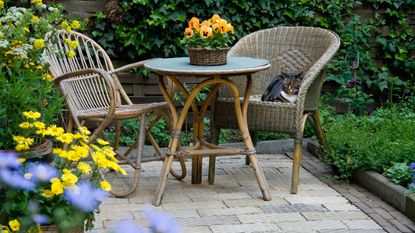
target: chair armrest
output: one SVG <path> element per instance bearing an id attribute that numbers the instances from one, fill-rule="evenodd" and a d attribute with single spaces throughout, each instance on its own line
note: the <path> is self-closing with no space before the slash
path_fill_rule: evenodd
<path id="1" fill-rule="evenodd" d="M 129 70 L 135 68 L 139 67 L 143 67 L 145 63 L 145 62 L 153 60 L 159 59 L 161 58 L 152 58 L 154 59 L 149 59 L 141 61 L 126 65 L 123 66 L 108 72 L 110 74 L 114 74 Z"/>
<path id="2" fill-rule="evenodd" d="M 98 77 L 94 75 L 98 75 L 99 78 L 103 79 L 105 83 L 108 88 L 109 102 L 108 111 L 108 115 L 113 115 L 115 111 L 116 105 L 116 90 L 117 90 L 112 78 L 107 71 L 100 69 L 88 68 L 90 69 L 85 69 L 77 70 L 72 72 L 66 73 L 62 75 L 57 77 L 54 81 L 55 85 L 59 85 L 62 88 L 61 82 L 65 80 L 71 79 L 79 77 L 85 79 L 92 78 L 90 79 Z"/>

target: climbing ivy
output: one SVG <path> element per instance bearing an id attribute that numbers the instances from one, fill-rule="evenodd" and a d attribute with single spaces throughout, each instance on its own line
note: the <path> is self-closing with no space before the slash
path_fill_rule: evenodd
<path id="1" fill-rule="evenodd" d="M 191 17 L 208 18 L 214 13 L 218 13 L 233 24 L 238 38 L 251 32 L 281 25 L 294 25 L 313 26 L 330 29 L 338 34 L 342 41 L 342 46 L 328 67 L 329 72 L 326 79 L 337 86 L 335 92 L 326 94 L 324 100 L 331 101 L 339 100 L 349 104 L 354 112 L 361 112 L 367 104 L 372 102 L 383 103 L 401 100 L 415 90 L 414 84 L 415 64 L 415 38 L 414 27 L 409 27 L 409 18 L 408 13 L 415 10 L 415 0 L 368 0 L 364 1 L 350 0 L 299 0 L 295 1 L 285 0 L 280 1 L 268 0 L 257 1 L 251 0 L 206 0 L 202 1 L 184 0 L 177 1 L 169 0 L 121 0 L 120 4 L 125 12 L 123 23 L 119 24 L 109 23 L 103 13 L 97 12 L 93 21 L 92 36 L 109 51 L 110 55 L 129 60 L 137 60 L 153 57 L 162 57 L 181 56 L 185 54 L 184 48 L 180 46 L 179 39 L 183 37 L 183 32 L 187 22 Z M 353 71 L 351 66 L 357 55 L 359 56 L 359 67 Z"/>

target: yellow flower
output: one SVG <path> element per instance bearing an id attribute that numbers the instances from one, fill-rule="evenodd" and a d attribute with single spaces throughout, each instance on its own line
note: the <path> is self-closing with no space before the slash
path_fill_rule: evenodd
<path id="1" fill-rule="evenodd" d="M 18 152 L 24 151 L 29 149 L 30 147 L 27 145 L 22 144 L 18 144 L 17 146 L 16 144 L 15 150 Z"/>
<path id="2" fill-rule="evenodd" d="M 218 21 L 219 29 L 220 33 L 222 34 L 226 33 L 228 28 L 227 21 L 223 19 L 221 19 Z"/>
<path id="3" fill-rule="evenodd" d="M 15 141 L 19 144 L 23 144 L 29 146 L 33 144 L 34 140 L 33 138 L 27 138 L 20 136 L 13 136 L 13 140 Z"/>
<path id="4" fill-rule="evenodd" d="M 233 33 L 234 33 L 234 29 L 233 24 L 232 26 L 229 22 L 227 25 L 227 31 Z"/>
<path id="5" fill-rule="evenodd" d="M 46 189 L 44 190 L 42 195 L 48 198 L 52 198 L 54 195 L 51 190 Z"/>
<path id="6" fill-rule="evenodd" d="M 42 69 L 45 68 L 41 65 L 38 65 L 34 68 L 38 69 Z"/>
<path id="7" fill-rule="evenodd" d="M 89 174 L 92 169 L 90 168 L 92 167 L 88 166 L 90 165 L 84 162 L 80 162 L 77 166 L 77 167 L 81 172 L 83 174 Z"/>
<path id="8" fill-rule="evenodd" d="M 37 5 L 37 6 L 41 4 L 42 4 L 42 0 L 31 0 L 31 3 Z"/>
<path id="9" fill-rule="evenodd" d="M 9 225 L 11 230 L 14 231 L 18 231 L 20 228 L 20 224 L 18 220 L 16 219 L 9 221 Z"/>
<path id="10" fill-rule="evenodd" d="M 67 152 L 66 160 L 67 158 L 68 160 L 76 162 L 80 160 L 81 158 L 80 154 L 73 150 L 71 150 Z"/>
<path id="11" fill-rule="evenodd" d="M 33 46 L 37 49 L 41 49 L 45 47 L 45 43 L 43 39 L 37 39 L 33 42 Z"/>
<path id="12" fill-rule="evenodd" d="M 64 133 L 64 129 L 61 127 L 57 127 L 56 125 L 52 125 L 48 127 L 47 130 L 47 134 L 51 136 L 58 136 Z"/>
<path id="13" fill-rule="evenodd" d="M 58 195 L 63 193 L 64 189 L 64 187 L 60 180 L 57 178 L 52 178 L 51 181 L 52 185 L 51 186 L 51 193 L 55 195 Z"/>
<path id="14" fill-rule="evenodd" d="M 71 172 L 70 170 L 66 169 L 64 169 L 63 172 L 64 174 L 61 176 L 62 184 L 66 187 L 74 185 L 78 180 L 78 177 Z"/>
<path id="15" fill-rule="evenodd" d="M 110 143 L 102 139 L 98 138 L 97 140 L 98 144 L 103 145 L 104 146 L 109 144 Z"/>
<path id="16" fill-rule="evenodd" d="M 8 233 L 10 232 L 6 229 L 7 230 L 2 230 L 2 233 Z M 1 0 L 0 0 L 0 4 L 1 2 Z M 0 6 L 1 7 L 1 5 Z M 0 8 L 0 9 L 1 9 L 1 8 Z"/>
<path id="17" fill-rule="evenodd" d="M 69 45 L 72 49 L 76 49 L 78 46 L 78 42 L 74 40 L 75 41 L 70 41 Z"/>
<path id="18" fill-rule="evenodd" d="M 91 156 L 93 160 L 99 167 L 103 168 L 107 168 L 109 166 L 109 162 L 111 162 L 107 160 L 104 153 L 100 152 L 101 151 L 97 151 L 93 153 L 92 154 Z"/>
<path id="19" fill-rule="evenodd" d="M 53 81 L 53 77 L 49 74 L 44 74 L 43 76 L 43 80 L 48 80 L 46 81 L 52 82 Z"/>
<path id="20" fill-rule="evenodd" d="M 32 16 L 32 17 L 31 21 L 35 23 L 39 22 L 40 20 L 38 16 Z"/>
<path id="21" fill-rule="evenodd" d="M 212 36 L 213 31 L 211 27 L 204 25 L 202 27 L 201 25 L 200 32 L 201 36 L 204 38 L 208 38 Z"/>
<path id="22" fill-rule="evenodd" d="M 37 129 L 42 130 L 40 129 L 45 129 L 46 126 L 45 123 L 38 121 L 34 122 L 33 124 Z"/>
<path id="23" fill-rule="evenodd" d="M 70 133 L 64 133 L 56 137 L 56 139 L 63 143 L 68 143 L 68 144 L 72 142 L 73 140 L 72 134 Z"/>
<path id="24" fill-rule="evenodd" d="M 41 114 L 38 112 L 29 111 L 27 112 L 23 112 L 23 115 L 27 118 L 33 119 L 37 119 L 41 117 Z"/>
<path id="25" fill-rule="evenodd" d="M 24 158 L 18 158 L 18 161 L 21 163 L 23 163 L 27 160 Z"/>
<path id="26" fill-rule="evenodd" d="M 198 18 L 194 17 L 192 17 L 188 23 L 189 27 L 193 29 L 193 28 L 197 30 L 199 29 L 200 25 L 200 20 Z"/>
<path id="27" fill-rule="evenodd" d="M 185 36 L 188 38 L 192 37 L 194 34 L 193 30 L 189 27 L 185 29 Z"/>
<path id="28" fill-rule="evenodd" d="M 81 133 L 86 135 L 90 135 L 90 131 L 84 126 L 79 127 L 78 129 L 80 132 Z"/>
<path id="29" fill-rule="evenodd" d="M 4 1 L 2 0 L 0 0 L 0 9 L 3 9 L 4 7 Z"/>
<path id="30" fill-rule="evenodd" d="M 218 14 L 214 14 L 211 19 L 212 22 L 214 23 L 218 22 L 221 18 Z"/>
<path id="31" fill-rule="evenodd" d="M 204 20 L 201 25 L 202 26 L 206 26 L 210 27 L 211 25 L 211 23 L 209 21 L 205 20 Z"/>
<path id="32" fill-rule="evenodd" d="M 79 21 L 75 20 L 73 20 L 70 26 L 72 29 L 76 30 L 80 28 L 80 24 Z"/>
<path id="33" fill-rule="evenodd" d="M 88 157 L 89 152 L 89 148 L 86 144 L 85 146 L 84 146 L 75 145 L 71 146 L 71 148 L 75 153 L 79 155 L 79 157 L 84 158 Z"/>
<path id="34" fill-rule="evenodd" d="M 52 152 L 62 158 L 66 159 L 68 155 L 68 152 L 60 148 L 54 148 L 52 151 Z"/>
<path id="35" fill-rule="evenodd" d="M 100 186 L 103 190 L 107 191 L 111 191 L 111 187 L 110 183 L 106 181 L 102 181 L 101 183 L 100 181 Z"/>
<path id="36" fill-rule="evenodd" d="M 69 33 L 72 31 L 71 27 L 69 26 L 65 28 L 66 32 Z"/>
<path id="37" fill-rule="evenodd" d="M 27 129 L 32 126 L 29 122 L 23 122 L 19 124 L 19 127 L 23 129 Z"/>
<path id="38" fill-rule="evenodd" d="M 72 50 L 71 50 L 67 52 L 67 56 L 71 59 L 75 56 L 75 52 Z"/>

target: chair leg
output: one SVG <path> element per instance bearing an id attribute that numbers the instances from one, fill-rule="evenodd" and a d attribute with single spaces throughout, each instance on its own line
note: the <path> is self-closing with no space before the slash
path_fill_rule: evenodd
<path id="1" fill-rule="evenodd" d="M 320 118 L 318 111 L 313 111 L 311 115 L 312 119 L 314 123 L 315 133 L 316 131 L 320 144 L 320 145 L 325 146 L 327 145 L 327 142 L 325 137 L 324 132 L 322 129 L 321 125 Z"/>
<path id="2" fill-rule="evenodd" d="M 250 131 L 250 135 L 252 140 L 253 145 L 255 146 L 253 147 L 256 147 L 258 139 L 257 132 L 258 131 Z M 250 165 L 251 163 L 248 155 L 246 155 L 245 162 L 246 165 Z"/>
<path id="3" fill-rule="evenodd" d="M 120 141 L 121 129 L 121 121 L 116 121 L 115 127 L 115 131 L 114 146 L 114 150 L 118 150 Z"/>
<path id="4" fill-rule="evenodd" d="M 293 163 L 292 172 L 291 191 L 292 194 L 296 194 L 298 190 L 299 178 L 299 172 L 301 160 L 302 150 L 302 143 L 297 143 L 297 141 L 294 145 Z"/>
<path id="5" fill-rule="evenodd" d="M 208 178 L 208 182 L 209 184 L 213 184 L 214 183 L 215 175 L 216 155 L 210 155 L 209 158 Z M 216 144 L 218 144 L 219 141 L 220 129 L 211 128 L 211 140 L 210 138 L 211 143 Z"/>
<path id="6" fill-rule="evenodd" d="M 172 162 L 174 158 L 175 157 L 171 155 L 166 157 L 163 163 L 163 166 L 161 171 L 160 180 L 157 186 L 157 187 L 153 201 L 153 203 L 156 207 L 157 206 L 161 205 L 161 201 L 164 194 L 167 182 L 168 175 L 171 168 Z"/>

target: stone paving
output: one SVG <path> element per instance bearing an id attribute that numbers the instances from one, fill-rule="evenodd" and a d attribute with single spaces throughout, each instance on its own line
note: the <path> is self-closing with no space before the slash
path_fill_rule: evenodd
<path id="1" fill-rule="evenodd" d="M 162 211 L 172 216 L 183 228 L 183 232 L 208 233 L 269 232 L 317 232 L 324 233 L 328 232 L 341 233 L 351 232 L 362 233 L 370 233 L 385 232 L 380 225 L 339 193 L 306 170 L 302 168 L 300 172 L 301 176 L 299 193 L 295 195 L 289 194 L 292 160 L 284 154 L 258 154 L 259 158 L 269 185 L 273 201 L 263 201 L 257 182 L 251 168 L 245 165 L 244 156 L 236 156 L 218 157 L 217 162 L 216 182 L 212 185 L 208 185 L 206 173 L 204 175 L 202 184 L 194 185 L 190 184 L 190 175 L 182 181 L 178 181 L 173 178 L 169 179 L 162 206 L 155 207 L 150 204 L 157 184 L 162 162 L 152 162 L 143 164 L 144 170 L 141 174 L 139 190 L 128 198 L 108 198 L 101 206 L 101 213 L 96 215 L 95 228 L 90 232 L 107 232 L 111 225 L 122 219 L 130 219 L 145 226 L 147 224 L 143 215 L 143 209 L 150 206 L 156 211 Z M 204 170 L 207 174 L 207 157 L 204 161 Z M 314 169 L 306 160 L 306 167 Z M 116 181 L 115 186 L 125 181 Z M 187 164 L 190 173 L 190 160 Z"/>

